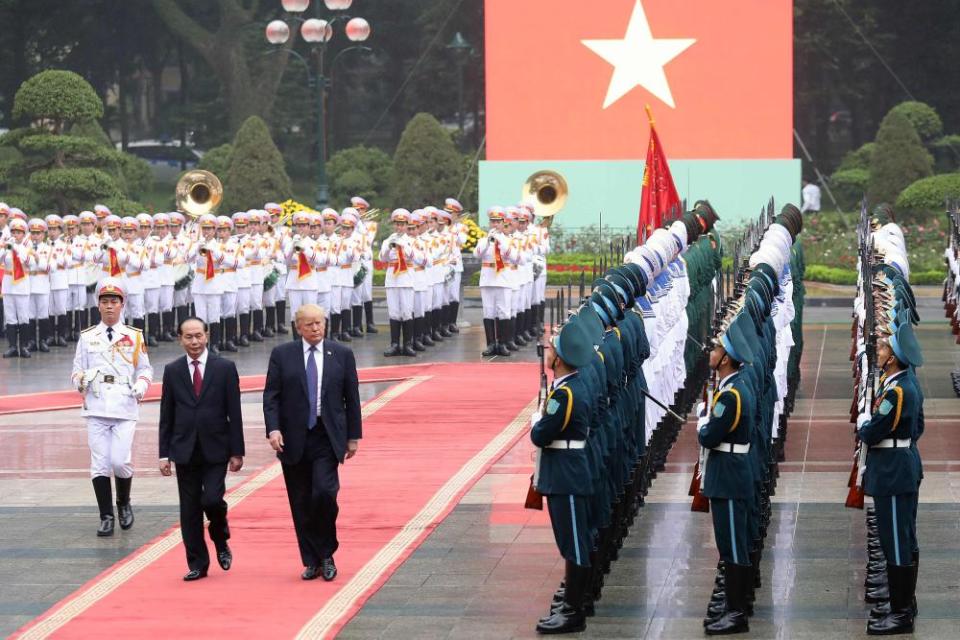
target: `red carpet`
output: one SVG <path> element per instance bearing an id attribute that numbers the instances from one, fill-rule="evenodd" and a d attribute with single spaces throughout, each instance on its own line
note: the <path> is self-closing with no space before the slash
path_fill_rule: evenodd
<path id="1" fill-rule="evenodd" d="M 300 563 L 283 482 L 276 463 L 232 491 L 230 519 L 235 565 L 227 574 L 214 565 L 208 578 L 188 585 L 180 579 L 187 568 L 176 528 L 96 578 L 19 632 L 19 637 L 91 638 L 104 634 L 122 638 L 175 637 L 259 638 L 332 637 L 446 515 L 475 481 L 524 433 L 536 398 L 537 376 L 535 364 L 424 364 L 380 369 L 379 376 L 407 378 L 365 406 L 364 435 L 358 455 L 341 469 L 339 577 L 332 583 L 300 581 Z"/>
<path id="2" fill-rule="evenodd" d="M 82 399 L 77 391 L 70 389 L 53 391 L 0 396 L 0 415 L 60 410 L 82 407 Z M 395 372 L 408 368 L 404 367 L 372 367 L 358 370 L 361 383 L 391 382 L 409 374 L 399 375 Z M 265 375 L 240 376 L 240 386 L 243 393 L 260 391 L 264 388 Z M 158 379 L 150 388 L 143 402 L 156 402 L 160 400 L 163 386 Z"/>

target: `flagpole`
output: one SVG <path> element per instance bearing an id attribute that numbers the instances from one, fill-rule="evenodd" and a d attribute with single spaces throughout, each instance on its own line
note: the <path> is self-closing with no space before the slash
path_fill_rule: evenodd
<path id="1" fill-rule="evenodd" d="M 649 104 L 645 104 L 645 110 L 647 114 L 649 123 L 652 128 L 655 124 L 655 119 L 654 119 L 651 106 Z"/>

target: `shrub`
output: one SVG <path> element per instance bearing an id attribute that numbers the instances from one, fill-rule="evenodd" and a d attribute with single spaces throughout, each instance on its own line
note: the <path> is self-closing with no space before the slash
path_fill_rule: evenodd
<path id="1" fill-rule="evenodd" d="M 209 171 L 223 179 L 229 169 L 232 159 L 233 145 L 228 143 L 212 148 L 206 152 L 197 165 L 198 169 Z"/>
<path id="2" fill-rule="evenodd" d="M 854 210 L 858 208 L 860 202 L 867 190 L 870 178 L 869 170 L 860 168 L 852 168 L 837 170 L 830 178 L 830 188 L 842 210 Z"/>
<path id="3" fill-rule="evenodd" d="M 134 198 L 141 198 L 153 188 L 153 176 L 148 163 L 144 160 L 131 154 L 119 152 L 115 152 L 122 180 L 122 186 L 126 194 Z"/>
<path id="4" fill-rule="evenodd" d="M 290 179 L 285 170 L 283 158 L 273 141 L 266 123 L 257 116 L 251 116 L 241 126 L 234 139 L 230 165 L 225 175 L 221 177 L 224 185 L 224 202 L 223 209 L 228 212 L 246 210 L 252 207 L 258 207 L 269 201 L 279 202 L 292 197 L 292 187 Z"/>
<path id="5" fill-rule="evenodd" d="M 905 101 L 892 108 L 889 113 L 896 112 L 902 114 L 910 122 L 922 141 L 926 143 L 940 137 L 943 132 L 943 124 L 941 118 L 933 108 L 925 103 L 917 101 Z"/>
<path id="6" fill-rule="evenodd" d="M 902 190 L 917 180 L 932 175 L 933 158 L 923 146 L 917 133 L 906 116 L 895 110 L 891 110 L 882 121 L 877 136 L 875 149 L 872 158 L 868 194 L 872 202 L 894 202 Z"/>
<path id="7" fill-rule="evenodd" d="M 68 124 L 88 121 L 101 118 L 104 112 L 102 102 L 90 84 L 75 72 L 57 70 L 48 70 L 31 77 L 22 84 L 15 95 L 13 114 L 14 119 L 26 118 L 33 122 L 48 123 L 53 125 L 54 133 L 62 133 Z"/>
<path id="8" fill-rule="evenodd" d="M 849 151 L 844 157 L 839 165 L 838 170 L 860 169 L 868 171 L 870 167 L 875 146 L 875 142 L 869 142 L 864 144 L 856 150 Z"/>
<path id="9" fill-rule="evenodd" d="M 358 195 L 368 200 L 373 207 L 384 206 L 383 201 L 388 195 L 393 162 L 389 155 L 379 149 L 361 145 L 340 150 L 331 157 L 326 165 L 330 188 L 331 202 L 347 205 L 350 197 Z"/>
<path id="10" fill-rule="evenodd" d="M 442 205 L 445 197 L 456 195 L 463 180 L 464 163 L 449 134 L 431 114 L 419 113 L 409 121 L 398 144 L 394 157 L 391 185 L 394 202 L 412 209 L 430 204 Z"/>
<path id="11" fill-rule="evenodd" d="M 810 281 L 841 285 L 855 285 L 857 281 L 857 274 L 855 270 L 827 266 L 819 264 L 807 264 L 805 271 L 805 280 Z"/>
<path id="12" fill-rule="evenodd" d="M 953 134 L 941 137 L 930 145 L 930 150 L 933 155 L 935 164 L 934 168 L 934 172 L 938 174 L 960 171 L 960 135 Z"/>
<path id="13" fill-rule="evenodd" d="M 946 197 L 956 198 L 960 196 L 960 173 L 949 173 L 924 178 L 916 181 L 904 189 L 896 201 L 895 208 L 898 213 L 918 217 L 923 217 L 944 211 Z"/>

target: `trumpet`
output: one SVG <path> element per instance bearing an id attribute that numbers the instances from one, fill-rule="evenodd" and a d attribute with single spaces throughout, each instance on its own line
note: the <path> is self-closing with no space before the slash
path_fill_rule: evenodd
<path id="1" fill-rule="evenodd" d="M 14 250 L 14 244 L 11 242 L 9 242 L 5 244 L 5 248 L 7 251 L 11 251 Z"/>
<path id="2" fill-rule="evenodd" d="M 203 243 L 198 249 L 198 254 L 206 256 L 209 251 L 209 250 L 206 243 Z"/>
<path id="3" fill-rule="evenodd" d="M 363 221 L 370 221 L 379 220 L 383 212 L 382 208 L 371 208 L 361 214 L 360 219 Z"/>

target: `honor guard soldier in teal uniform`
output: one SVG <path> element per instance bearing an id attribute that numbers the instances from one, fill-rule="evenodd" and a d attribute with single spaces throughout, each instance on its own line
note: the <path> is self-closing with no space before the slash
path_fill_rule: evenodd
<path id="1" fill-rule="evenodd" d="M 878 342 L 877 360 L 883 371 L 881 386 L 873 413 L 862 413 L 858 420 L 858 436 L 868 448 L 863 484 L 865 493 L 873 497 L 879 540 L 886 558 L 890 597 L 889 611 L 879 618 L 873 611 L 866 631 L 870 635 L 887 635 L 914 633 L 915 593 L 918 567 L 917 556 L 916 514 L 921 473 L 915 442 L 922 428 L 922 399 L 915 376 L 909 369 L 923 365 L 923 357 L 908 315 L 903 314 L 892 335 Z"/>
<path id="2" fill-rule="evenodd" d="M 565 563 L 564 602 L 538 623 L 536 630 L 543 634 L 556 634 L 583 631 L 586 626 L 584 598 L 590 576 L 590 533 L 587 520 L 587 500 L 592 489 L 586 449 L 592 411 L 589 394 L 577 370 L 597 357 L 590 330 L 575 314 L 545 346 L 545 365 L 554 372 L 554 380 L 540 413 L 535 415 L 531 435 L 532 443 L 538 447 L 534 486 L 540 494 L 545 495 L 556 542 Z"/>
<path id="3" fill-rule="evenodd" d="M 754 579 L 749 550 L 748 514 L 754 495 L 754 478 L 749 457 L 754 421 L 753 407 L 755 403 L 750 386 L 740 372 L 741 366 L 752 363 L 752 351 L 740 322 L 750 321 L 749 316 L 741 315 L 736 317 L 715 341 L 709 363 L 720 379 L 708 413 L 704 408 L 698 429 L 698 437 L 701 448 L 702 492 L 710 501 L 716 544 L 724 566 L 726 607 L 721 616 L 704 622 L 706 635 L 722 635 L 749 631 L 748 602 Z"/>

